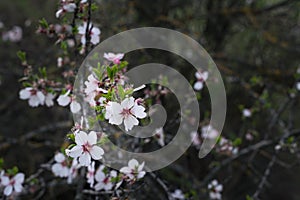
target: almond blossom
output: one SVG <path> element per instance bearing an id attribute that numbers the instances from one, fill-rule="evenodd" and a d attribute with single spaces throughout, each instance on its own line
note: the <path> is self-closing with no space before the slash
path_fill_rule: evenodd
<path id="1" fill-rule="evenodd" d="M 95 45 L 99 43 L 100 41 L 100 34 L 101 32 L 99 28 L 95 27 L 90 23 L 89 26 L 88 30 L 89 30 L 90 42 Z M 87 24 L 85 21 L 83 25 L 78 27 L 78 32 L 81 36 L 81 42 L 84 46 L 86 43 L 86 36 Z"/>
<path id="2" fill-rule="evenodd" d="M 67 181 L 68 184 L 71 184 L 73 180 L 77 177 L 78 171 L 79 168 L 81 167 L 78 163 L 77 159 L 73 159 L 71 166 L 69 170 Z"/>
<path id="3" fill-rule="evenodd" d="M 69 168 L 68 168 L 65 156 L 61 153 L 57 153 L 54 158 L 54 160 L 57 162 L 53 165 L 52 165 L 51 169 L 55 176 L 62 177 L 67 177 L 69 173 Z"/>
<path id="4" fill-rule="evenodd" d="M 194 85 L 194 89 L 197 90 L 201 90 L 203 88 L 203 84 L 208 78 L 208 73 L 207 71 L 201 72 L 202 71 L 197 71 L 195 74 L 195 76 L 197 79 L 196 83 Z"/>
<path id="5" fill-rule="evenodd" d="M 17 42 L 21 41 L 23 35 L 23 31 L 21 27 L 17 26 L 15 26 L 10 30 L 8 31 L 3 33 L 2 36 L 3 41 Z"/>
<path id="6" fill-rule="evenodd" d="M 19 93 L 19 95 L 20 99 L 25 100 L 29 100 L 28 102 L 31 107 L 36 107 L 40 105 L 44 105 L 45 97 L 45 95 L 40 91 L 36 89 L 29 87 L 22 89 Z"/>
<path id="7" fill-rule="evenodd" d="M 208 188 L 210 191 L 209 193 L 210 199 L 215 200 L 221 200 L 222 198 L 221 192 L 223 191 L 223 185 L 218 183 L 218 181 L 217 180 L 213 180 L 208 186 Z"/>
<path id="8" fill-rule="evenodd" d="M 202 135 L 201 133 L 202 138 L 205 138 L 213 140 L 217 139 L 218 135 L 219 137 L 219 132 L 211 126 L 209 125 L 205 126 L 203 126 L 202 129 Z"/>
<path id="9" fill-rule="evenodd" d="M 2 185 L 5 186 L 4 191 L 4 195 L 9 196 L 14 192 L 19 193 L 23 190 L 23 188 L 22 183 L 23 185 L 25 175 L 22 173 L 17 173 L 15 176 L 10 179 L 10 180 L 5 178 L 1 180 Z"/>
<path id="10" fill-rule="evenodd" d="M 96 192 L 97 191 L 104 189 L 106 191 L 111 190 L 113 187 L 114 186 L 111 180 L 111 177 L 110 176 L 105 174 L 102 170 L 104 168 L 100 167 L 99 168 L 96 173 L 95 178 L 97 182 L 97 183 L 94 188 L 95 188 Z M 112 174 L 114 174 L 113 172 Z"/>
<path id="11" fill-rule="evenodd" d="M 71 157 L 75 159 L 79 158 L 78 159 L 79 163 L 82 166 L 89 166 L 91 163 L 91 157 L 95 160 L 99 160 L 101 159 L 104 152 L 102 148 L 96 145 L 97 143 L 97 135 L 95 131 L 92 131 L 88 134 L 83 131 L 79 131 L 78 133 L 75 133 L 75 140 L 76 146 L 69 150 L 69 149 L 66 150 L 66 154 Z"/>
<path id="12" fill-rule="evenodd" d="M 71 2 L 67 0 L 62 0 L 61 2 L 62 6 L 56 13 L 56 18 L 57 18 L 61 17 L 64 13 L 69 12 L 74 12 L 76 8 L 76 4 L 73 2 Z"/>
<path id="13" fill-rule="evenodd" d="M 104 53 L 104 58 L 105 58 L 110 61 L 111 61 L 115 64 L 120 64 L 120 60 L 124 57 L 124 54 L 120 53 L 115 54 L 113 53 Z"/>
<path id="14" fill-rule="evenodd" d="M 180 189 L 176 189 L 172 194 L 171 192 L 171 196 L 176 199 L 184 200 L 185 198 L 184 194 L 183 193 Z"/>
<path id="15" fill-rule="evenodd" d="M 50 107 L 54 105 L 54 101 L 53 100 L 55 97 L 55 95 L 51 93 L 47 93 L 45 97 L 45 103 L 47 107 Z"/>
<path id="16" fill-rule="evenodd" d="M 130 180 L 134 180 L 135 176 L 138 179 L 140 179 L 144 177 L 146 173 L 143 169 L 145 163 L 139 164 L 139 162 L 135 159 L 133 159 L 128 162 L 128 166 L 124 167 L 121 168 L 120 171 L 121 172 L 125 174 Z"/>
<path id="17" fill-rule="evenodd" d="M 133 97 L 128 98 L 127 96 L 120 104 L 116 102 L 109 102 L 106 107 L 106 111 L 105 118 L 109 120 L 109 123 L 117 125 L 121 125 L 124 121 L 125 129 L 126 131 L 131 130 L 134 126 L 139 124 L 139 122 L 136 118 L 142 119 L 146 117 L 148 115 L 144 112 L 145 110 L 146 109 L 142 106 L 138 105 Z"/>
<path id="18" fill-rule="evenodd" d="M 93 187 L 94 186 L 95 176 L 95 163 L 94 160 L 91 164 L 91 165 L 88 166 L 87 173 L 86 175 L 87 181 L 90 185 L 90 187 Z"/>
<path id="19" fill-rule="evenodd" d="M 165 146 L 164 136 L 163 127 L 162 127 L 155 129 L 154 133 L 156 134 L 154 135 L 157 140 L 159 145 L 161 146 Z"/>
<path id="20" fill-rule="evenodd" d="M 104 93 L 104 94 L 108 92 L 107 90 L 100 88 L 99 89 L 99 85 L 100 81 L 95 78 L 93 74 L 92 74 L 88 76 L 88 81 L 85 81 L 86 89 L 85 87 L 84 91 L 86 95 L 86 96 L 85 100 L 93 107 L 99 104 L 99 105 L 103 105 L 104 101 L 106 101 L 106 98 L 102 97 L 98 98 L 97 102 L 95 99 L 99 94 Z"/>
<path id="21" fill-rule="evenodd" d="M 72 113 L 78 113 L 81 109 L 81 108 L 80 104 L 76 101 L 75 102 L 75 98 L 73 96 L 69 96 L 70 92 L 70 90 L 68 90 L 68 92 L 62 95 L 60 95 L 58 99 L 57 100 L 57 101 L 59 105 L 64 107 L 70 104 L 70 109 Z"/>
<path id="22" fill-rule="evenodd" d="M 250 109 L 245 108 L 245 110 L 244 108 L 242 112 L 244 117 L 251 117 L 252 113 Z"/>

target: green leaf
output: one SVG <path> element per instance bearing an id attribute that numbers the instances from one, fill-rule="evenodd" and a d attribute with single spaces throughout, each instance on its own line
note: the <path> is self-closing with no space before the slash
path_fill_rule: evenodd
<path id="1" fill-rule="evenodd" d="M 121 100 L 125 99 L 125 95 L 126 95 L 124 90 L 122 86 L 120 85 L 118 85 L 118 92 L 119 96 L 121 99 Z"/>
<path id="2" fill-rule="evenodd" d="M 42 28 L 48 28 L 49 27 L 48 23 L 45 18 L 41 18 L 43 19 L 39 20 L 39 23 Z"/>
<path id="3" fill-rule="evenodd" d="M 19 170 L 18 167 L 14 166 L 13 168 L 7 170 L 7 173 L 11 176 L 13 176 L 17 174 Z"/>
<path id="4" fill-rule="evenodd" d="M 26 53 L 22 51 L 18 51 L 17 54 L 18 58 L 20 59 L 22 63 L 26 62 Z"/>
<path id="5" fill-rule="evenodd" d="M 233 142 L 233 146 L 238 146 L 242 144 L 242 139 L 240 138 L 236 138 Z"/>

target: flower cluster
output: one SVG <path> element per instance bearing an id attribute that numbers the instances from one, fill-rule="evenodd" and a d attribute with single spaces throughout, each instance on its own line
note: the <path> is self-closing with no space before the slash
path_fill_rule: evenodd
<path id="1" fill-rule="evenodd" d="M 222 198 L 222 194 L 221 194 L 223 190 L 223 185 L 218 183 L 218 181 L 217 180 L 213 180 L 212 182 L 208 184 L 209 195 L 210 199 L 215 200 L 221 200 Z"/>
<path id="2" fill-rule="evenodd" d="M 25 175 L 22 173 L 17 173 L 14 175 L 9 175 L 4 173 L 6 172 L 2 171 L 1 170 L 0 177 L 0 181 L 1 179 L 0 186 L 4 188 L 3 192 L 5 196 L 15 195 L 16 194 L 22 192 L 23 188 L 23 186 Z"/>
<path id="3" fill-rule="evenodd" d="M 197 71 L 195 74 L 195 76 L 197 80 L 194 84 L 194 89 L 199 91 L 200 89 L 201 91 L 204 85 L 204 83 L 208 78 L 208 72 L 206 71 Z"/>
<path id="4" fill-rule="evenodd" d="M 23 32 L 22 28 L 18 26 L 14 26 L 12 29 L 2 33 L 2 40 L 4 41 L 17 42 L 21 41 L 23 36 Z"/>

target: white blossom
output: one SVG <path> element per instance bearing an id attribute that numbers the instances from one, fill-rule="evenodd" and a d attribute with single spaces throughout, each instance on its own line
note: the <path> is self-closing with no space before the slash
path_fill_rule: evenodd
<path id="1" fill-rule="evenodd" d="M 90 185 L 90 187 L 93 187 L 94 186 L 95 176 L 95 162 L 93 161 L 88 167 L 86 176 L 87 180 L 87 181 Z"/>
<path id="2" fill-rule="evenodd" d="M 64 13 L 69 12 L 74 12 L 76 8 L 76 4 L 74 3 L 70 3 L 66 1 L 63 0 L 62 2 L 62 6 L 56 13 L 56 18 L 57 18 L 61 17 Z"/>
<path id="3" fill-rule="evenodd" d="M 3 41 L 6 41 L 17 42 L 21 41 L 23 34 L 22 28 L 18 26 L 14 26 L 11 30 L 8 31 L 3 33 L 2 36 Z"/>
<path id="4" fill-rule="evenodd" d="M 193 131 L 192 133 L 191 131 L 190 137 L 191 135 L 192 142 L 194 146 L 199 146 L 201 143 L 200 139 L 199 139 L 197 131 Z"/>
<path id="5" fill-rule="evenodd" d="M 24 177 L 25 177 L 23 173 L 17 173 L 16 175 L 9 180 L 3 180 L 1 181 L 4 186 L 5 186 L 4 191 L 4 195 L 9 196 L 14 192 L 19 193 L 22 191 L 23 187 L 22 185 L 24 181 Z"/>
<path id="6" fill-rule="evenodd" d="M 176 199 L 184 200 L 185 198 L 184 194 L 183 193 L 180 189 L 176 189 L 172 194 L 171 192 L 171 196 Z"/>
<path id="7" fill-rule="evenodd" d="M 210 199 L 215 200 L 221 200 L 222 198 L 221 192 L 223 191 L 223 185 L 218 183 L 218 181 L 217 180 L 213 180 L 208 186 L 209 191 L 210 189 L 209 193 Z"/>
<path id="8" fill-rule="evenodd" d="M 201 72 L 202 71 L 198 71 L 195 74 L 195 78 L 196 76 L 197 80 L 194 85 L 194 89 L 197 90 L 201 90 L 203 88 L 203 84 L 208 78 L 208 73 L 207 71 Z"/>
<path id="9" fill-rule="evenodd" d="M 118 125 L 122 124 L 124 121 L 125 129 L 126 131 L 131 130 L 134 126 L 139 124 L 139 122 L 136 118 L 142 119 L 146 117 L 148 115 L 144 112 L 145 110 L 146 109 L 142 106 L 138 105 L 135 101 L 133 97 L 129 97 L 131 98 L 125 98 L 120 104 L 116 102 L 109 102 L 106 107 L 106 111 L 105 118 L 109 120 L 109 123 L 113 124 Z"/>
<path id="10" fill-rule="evenodd" d="M 243 108 L 243 116 L 246 117 L 251 117 L 252 113 L 250 109 L 245 108 L 244 110 Z"/>
<path id="11" fill-rule="evenodd" d="M 67 149 L 66 151 L 67 155 L 76 159 L 78 158 L 79 164 L 82 166 L 89 166 L 91 163 L 91 157 L 95 160 L 99 160 L 101 159 L 104 152 L 102 148 L 96 145 L 97 143 L 97 136 L 96 132 L 92 131 L 88 134 L 82 131 L 77 132 L 79 133 L 75 133 L 75 140 L 76 146 L 69 150 Z"/>
<path id="12" fill-rule="evenodd" d="M 105 58 L 110 61 L 114 63 L 115 64 L 120 64 L 120 60 L 124 57 L 124 54 L 120 53 L 115 54 L 113 53 L 104 53 L 104 58 Z"/>
<path id="13" fill-rule="evenodd" d="M 203 126 L 202 129 L 202 135 L 201 133 L 202 138 L 213 139 L 211 140 L 217 139 L 218 135 L 219 137 L 219 132 L 210 125 L 206 125 L 208 126 Z"/>
<path id="14" fill-rule="evenodd" d="M 146 173 L 143 169 L 145 163 L 144 162 L 140 164 L 139 163 L 136 159 L 133 159 L 128 162 L 128 166 L 124 167 L 121 168 L 120 171 L 121 172 L 125 174 L 130 180 L 132 180 L 136 177 L 138 179 L 139 179 L 143 178 Z"/>
<path id="15" fill-rule="evenodd" d="M 69 168 L 68 168 L 65 156 L 61 153 L 57 153 L 54 158 L 54 160 L 57 162 L 53 165 L 52 165 L 51 169 L 55 176 L 62 177 L 67 177 L 69 173 Z"/>
<path id="16" fill-rule="evenodd" d="M 300 91 L 300 82 L 297 82 L 296 85 L 297 90 Z"/>
<path id="17" fill-rule="evenodd" d="M 94 187 L 96 191 L 98 191 L 104 189 L 106 191 L 111 190 L 113 187 L 113 183 L 111 181 L 111 177 L 107 175 L 105 175 L 104 171 L 103 173 L 101 166 L 97 171 L 95 176 L 95 180 L 96 178 L 97 183 Z"/>
<path id="18" fill-rule="evenodd" d="M 45 103 L 47 107 L 50 107 L 54 105 L 54 101 L 53 100 L 55 97 L 55 95 L 51 93 L 47 93 L 45 97 Z"/>
<path id="19" fill-rule="evenodd" d="M 23 89 L 19 92 L 19 95 L 20 99 L 24 100 L 28 99 L 29 100 L 28 102 L 30 106 L 35 107 L 39 106 L 40 105 L 44 105 L 45 97 L 45 95 L 40 91 L 36 89 L 30 88 L 32 87 L 28 87 Z"/>
<path id="20" fill-rule="evenodd" d="M 88 30 L 89 30 L 90 42 L 95 45 L 99 43 L 100 41 L 100 34 L 101 32 L 99 28 L 95 27 L 90 23 L 89 26 Z M 85 22 L 84 21 L 83 25 L 78 27 L 78 32 L 81 36 L 81 42 L 84 46 L 86 43 L 86 37 L 87 23 Z"/>
<path id="21" fill-rule="evenodd" d="M 161 127 L 156 129 L 155 128 L 154 134 L 156 135 L 154 135 L 157 140 L 159 145 L 161 146 L 165 146 L 164 135 L 163 127 Z"/>
<path id="22" fill-rule="evenodd" d="M 72 182 L 76 177 L 78 173 L 78 169 L 81 167 L 78 163 L 77 159 L 73 159 L 71 167 L 70 167 L 67 180 L 68 184 L 71 184 Z"/>
<path id="23" fill-rule="evenodd" d="M 81 109 L 81 108 L 80 104 L 76 101 L 75 101 L 74 97 L 70 96 L 69 97 L 70 91 L 69 89 L 67 92 L 68 93 L 63 94 L 58 97 L 57 101 L 59 105 L 64 107 L 70 104 L 70 109 L 72 113 L 76 113 L 80 111 Z"/>

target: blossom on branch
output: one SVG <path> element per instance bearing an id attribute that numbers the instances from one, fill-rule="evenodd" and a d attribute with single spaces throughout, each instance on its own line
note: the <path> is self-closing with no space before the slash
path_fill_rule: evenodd
<path id="1" fill-rule="evenodd" d="M 101 32 L 99 28 L 95 27 L 90 23 L 88 29 L 88 35 L 90 38 L 90 42 L 94 45 L 98 44 L 100 41 L 100 36 Z M 87 22 L 84 22 L 83 25 L 79 26 L 78 28 L 78 32 L 81 36 L 81 41 L 82 45 L 85 45 L 86 43 L 86 36 L 87 26 Z"/>
<path id="2" fill-rule="evenodd" d="M 24 100 L 28 99 L 29 100 L 28 102 L 31 107 L 36 107 L 40 105 L 44 105 L 45 97 L 45 95 L 40 91 L 36 89 L 29 87 L 22 89 L 19 93 L 19 95 L 20 99 Z"/>
<path id="3" fill-rule="evenodd" d="M 122 53 L 116 53 L 118 54 L 110 53 L 104 53 L 104 58 L 105 58 L 110 61 L 114 63 L 115 64 L 120 64 L 120 60 L 124 57 L 124 54 Z"/>
<path id="4" fill-rule="evenodd" d="M 128 162 L 128 166 L 124 167 L 121 168 L 120 171 L 121 172 L 125 174 L 129 179 L 130 180 L 134 180 L 135 178 L 140 179 L 144 177 L 146 173 L 143 169 L 145 163 L 144 162 L 140 164 L 139 163 L 136 159 L 133 159 Z"/>
<path id="5" fill-rule="evenodd" d="M 107 106 L 106 107 L 106 111 L 105 118 L 109 120 L 109 123 L 117 125 L 121 125 L 124 121 L 125 129 L 126 131 L 131 130 L 134 126 L 139 124 L 139 122 L 136 118 L 142 119 L 146 117 L 148 115 L 144 112 L 145 110 L 144 106 L 139 105 L 136 103 L 134 97 L 129 97 L 131 98 L 125 98 L 120 104 L 116 102 L 108 102 Z"/>
<path id="6" fill-rule="evenodd" d="M 95 131 L 92 131 L 88 134 L 83 131 L 79 131 L 78 133 L 75 133 L 75 140 L 76 146 L 69 150 L 69 149 L 66 150 L 66 154 L 71 157 L 75 159 L 79 158 L 78 159 L 79 163 L 82 166 L 89 166 L 91 163 L 91 157 L 95 160 L 99 160 L 101 159 L 104 152 L 102 148 L 96 145 L 97 143 L 97 135 Z"/>

